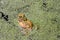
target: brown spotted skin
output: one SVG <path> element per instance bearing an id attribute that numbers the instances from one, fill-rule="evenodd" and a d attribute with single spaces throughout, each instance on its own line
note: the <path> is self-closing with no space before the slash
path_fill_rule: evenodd
<path id="1" fill-rule="evenodd" d="M 18 16 L 18 22 L 21 27 L 26 30 L 31 30 L 33 26 L 33 24 L 30 20 L 26 18 L 25 14 L 21 13 L 19 13 Z"/>

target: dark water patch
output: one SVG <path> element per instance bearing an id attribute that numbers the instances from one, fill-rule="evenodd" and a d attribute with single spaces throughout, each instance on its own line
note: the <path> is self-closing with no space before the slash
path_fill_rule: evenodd
<path id="1" fill-rule="evenodd" d="M 56 35 L 58 36 L 56 37 L 60 39 L 60 35 Z"/>
<path id="2" fill-rule="evenodd" d="M 47 8 L 47 3 L 44 2 L 42 5 L 44 8 Z"/>
<path id="3" fill-rule="evenodd" d="M 3 20 L 8 21 L 9 19 L 8 20 L 8 15 L 6 15 L 2 12 L 0 12 L 1 13 L 1 17 L 0 18 L 5 19 Z"/>

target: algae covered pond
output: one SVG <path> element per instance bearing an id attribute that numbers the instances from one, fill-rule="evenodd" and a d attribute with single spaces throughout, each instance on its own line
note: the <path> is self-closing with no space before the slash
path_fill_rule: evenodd
<path id="1" fill-rule="evenodd" d="M 0 40 L 60 40 L 60 0 L 0 0 Z M 32 21 L 34 25 L 33 28 L 33 30 L 27 35 L 23 35 L 20 31 L 21 29 L 18 23 L 18 14 L 20 13 L 24 13 L 28 19 Z"/>

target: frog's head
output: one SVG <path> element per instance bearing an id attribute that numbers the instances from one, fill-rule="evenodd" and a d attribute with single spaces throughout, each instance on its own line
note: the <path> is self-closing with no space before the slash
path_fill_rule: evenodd
<path id="1" fill-rule="evenodd" d="M 18 16 L 18 18 L 24 18 L 25 16 L 25 14 L 21 13 L 19 13 Z"/>
<path id="2" fill-rule="evenodd" d="M 25 14 L 21 13 L 19 15 L 18 13 L 18 18 L 20 21 L 24 21 L 28 19 L 25 17 Z"/>

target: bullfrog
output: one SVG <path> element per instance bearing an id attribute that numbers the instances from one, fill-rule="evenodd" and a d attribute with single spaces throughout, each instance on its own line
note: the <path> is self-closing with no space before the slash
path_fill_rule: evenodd
<path id="1" fill-rule="evenodd" d="M 31 20 L 27 19 L 27 18 L 24 13 L 19 13 L 18 16 L 18 20 L 19 26 L 24 30 L 21 32 L 25 33 L 29 33 L 26 31 L 31 31 L 33 26 L 33 22 L 32 24 Z"/>

